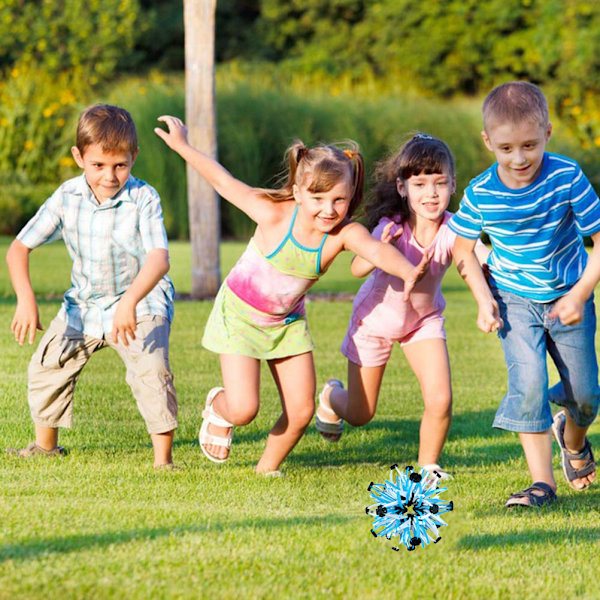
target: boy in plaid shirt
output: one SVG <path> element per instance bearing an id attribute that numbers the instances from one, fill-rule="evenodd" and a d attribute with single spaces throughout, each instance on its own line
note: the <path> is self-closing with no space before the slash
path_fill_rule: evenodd
<path id="1" fill-rule="evenodd" d="M 28 373 L 28 397 L 36 439 L 24 449 L 10 452 L 23 456 L 64 454 L 64 449 L 58 445 L 58 427 L 72 427 L 73 391 L 80 373 L 92 353 L 106 346 L 114 347 L 126 365 L 127 379 L 152 440 L 155 467 L 172 468 L 171 450 L 174 430 L 177 426 L 177 401 L 168 355 L 169 332 L 173 314 L 173 286 L 167 275 L 169 267 L 168 249 L 159 196 L 153 188 L 130 174 L 138 152 L 136 129 L 129 112 L 110 105 L 95 105 L 83 111 L 78 122 L 76 145 L 71 149 L 74 159 L 83 172 L 80 176 L 63 183 L 21 231 L 11 245 L 6 258 L 18 305 L 10 328 L 18 343 L 34 342 L 37 329 L 43 330 L 29 274 L 29 252 L 38 246 L 62 237 L 72 260 L 71 288 L 65 293 L 61 309 L 48 328 L 30 362 Z"/>

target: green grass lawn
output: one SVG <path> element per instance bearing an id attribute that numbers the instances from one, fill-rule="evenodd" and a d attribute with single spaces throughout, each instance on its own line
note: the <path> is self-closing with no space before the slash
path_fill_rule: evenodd
<path id="1" fill-rule="evenodd" d="M 555 458 L 560 501 L 546 509 L 528 512 L 508 512 L 502 507 L 507 495 L 530 484 L 517 436 L 491 429 L 490 423 L 505 388 L 505 369 L 498 341 L 476 331 L 475 303 L 454 270 L 445 281 L 447 327 L 453 372 L 454 417 L 442 464 L 456 475 L 443 497 L 454 501 L 456 511 L 446 514 L 441 543 L 411 552 L 390 550 L 393 543 L 370 536 L 371 520 L 363 510 L 371 501 L 366 488 L 371 481 L 384 482 L 391 463 L 415 464 L 422 404 L 418 387 L 400 352 L 396 350 L 385 376 L 378 413 L 372 423 L 361 429 L 348 428 L 338 445 L 326 444 L 312 426 L 283 466 L 286 477 L 271 480 L 254 475 L 252 469 L 262 452 L 268 431 L 278 413 L 277 390 L 264 369 L 261 412 L 252 424 L 236 430 L 231 458 L 224 466 L 207 462 L 198 447 L 197 434 L 206 391 L 219 381 L 217 358 L 199 345 L 210 302 L 178 302 L 171 341 L 171 355 L 180 405 L 180 423 L 173 456 L 185 471 L 154 473 L 149 440 L 124 378 L 124 368 L 116 354 L 108 349 L 93 355 L 77 386 L 74 429 L 60 436 L 70 455 L 59 460 L 20 460 L 0 453 L 0 598 L 326 598 L 529 599 L 600 598 L 595 569 L 600 547 L 600 484 L 581 494 L 568 489 Z M 8 327 L 15 308 L 3 260 L 0 269 L 0 447 L 24 445 L 32 436 L 26 397 L 26 370 L 33 348 L 15 345 Z M 314 301 L 307 304 L 319 381 L 345 374 L 345 358 L 338 352 L 352 304 Z M 42 323 L 47 326 L 60 307 L 57 298 L 68 285 L 70 264 L 60 244 L 38 249 L 32 256 L 33 279 L 39 294 Z M 173 280 L 180 292 L 189 291 L 189 245 L 175 242 L 171 250 Z M 360 282 L 351 281 L 346 258 L 340 259 L 319 285 L 321 291 L 354 291 Z M 226 272 L 242 245 L 223 245 L 223 267 Z M 589 438 L 600 449 L 600 425 L 594 424 Z M 1 239 L 2 255 L 10 241 Z"/>

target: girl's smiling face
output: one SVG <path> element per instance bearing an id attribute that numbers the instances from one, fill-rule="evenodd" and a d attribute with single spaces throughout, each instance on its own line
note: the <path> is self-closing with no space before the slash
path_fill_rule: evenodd
<path id="1" fill-rule="evenodd" d="M 308 220 L 312 221 L 314 228 L 320 232 L 327 233 L 331 231 L 344 220 L 348 212 L 351 199 L 350 186 L 348 181 L 342 180 L 327 191 L 315 192 L 309 190 L 309 185 L 293 186 L 294 197 L 299 206 L 299 209 Z"/>
<path id="2" fill-rule="evenodd" d="M 451 196 L 455 190 L 455 179 L 447 173 L 422 173 L 414 175 L 403 181 L 399 177 L 396 182 L 398 193 L 407 198 L 409 209 L 411 213 L 411 220 L 415 217 L 431 221 L 440 222 L 449 204 Z"/>

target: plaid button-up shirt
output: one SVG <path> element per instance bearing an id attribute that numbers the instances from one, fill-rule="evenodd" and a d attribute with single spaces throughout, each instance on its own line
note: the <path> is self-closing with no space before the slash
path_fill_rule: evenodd
<path id="1" fill-rule="evenodd" d="M 72 327 L 94 337 L 101 338 L 112 330 L 112 322 L 118 301 L 139 273 L 147 253 L 154 249 L 169 249 L 158 192 L 146 183 L 131 176 L 116 196 L 99 205 L 83 174 L 62 184 L 43 205 L 16 237 L 30 249 L 62 237 L 73 262 L 71 277 L 72 286 L 65 294 L 59 316 Z M 174 290 L 170 279 L 166 274 L 136 307 L 137 318 L 143 315 L 159 315 L 172 321 Z"/>

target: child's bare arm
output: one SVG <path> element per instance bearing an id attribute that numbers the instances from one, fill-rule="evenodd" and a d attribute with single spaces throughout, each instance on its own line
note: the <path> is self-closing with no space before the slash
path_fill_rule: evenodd
<path id="1" fill-rule="evenodd" d="M 454 259 L 459 272 L 471 290 L 478 305 L 478 313 L 477 324 L 479 329 L 487 333 L 496 331 L 503 326 L 503 322 L 499 315 L 499 308 L 491 293 L 486 281 L 480 264 L 475 253 L 476 241 L 457 236 L 453 250 Z"/>
<path id="2" fill-rule="evenodd" d="M 120 335 L 124 345 L 128 345 L 128 337 L 135 340 L 136 318 L 136 306 L 156 285 L 168 271 L 170 266 L 169 261 L 168 250 L 159 248 L 150 250 L 147 255 L 144 264 L 131 285 L 118 302 L 113 321 L 113 326 L 111 334 L 114 343 L 118 343 Z"/>
<path id="3" fill-rule="evenodd" d="M 573 325 L 582 321 L 584 313 L 584 305 L 591 295 L 596 285 L 600 279 L 600 232 L 591 236 L 593 243 L 593 248 L 589 255 L 587 264 L 580 279 L 570 291 L 558 300 L 549 315 L 549 317 L 554 318 L 558 317 L 563 324 L 568 325 Z"/>
<path id="4" fill-rule="evenodd" d="M 414 265 L 398 250 L 390 244 L 379 241 L 372 237 L 366 228 L 358 223 L 352 223 L 344 227 L 343 232 L 344 247 L 374 266 L 404 280 L 404 299 L 407 300 L 413 288 L 426 272 L 432 253 L 426 252 L 418 265 Z"/>
<path id="5" fill-rule="evenodd" d="M 168 131 L 157 127 L 153 130 L 170 148 L 176 152 L 189 164 L 205 178 L 218 194 L 244 212 L 253 220 L 258 223 L 265 217 L 271 203 L 267 201 L 252 187 L 235 178 L 219 163 L 191 146 L 187 139 L 187 128 L 181 120 L 172 116 L 164 115 L 157 119 L 166 124 Z"/>
<path id="6" fill-rule="evenodd" d="M 487 264 L 487 259 L 490 253 L 490 249 L 485 246 L 481 240 L 477 240 L 474 248 L 474 252 L 479 263 L 483 268 L 483 265 Z"/>
<path id="7" fill-rule="evenodd" d="M 22 345 L 28 337 L 29 345 L 35 341 L 36 330 L 43 330 L 39 317 L 39 312 L 29 274 L 29 255 L 32 250 L 15 238 L 6 254 L 6 260 L 12 285 L 17 297 L 17 305 L 14 317 L 11 323 L 11 331 L 15 337 L 15 341 Z"/>
<path id="8" fill-rule="evenodd" d="M 351 272 L 354 277 L 366 277 L 375 267 L 375 265 L 358 255 L 353 258 L 351 265 Z M 392 221 L 391 221 L 385 225 L 380 238 L 383 243 L 390 243 L 402 234 L 402 228 L 400 227 L 392 234 L 392 228 L 398 225 Z"/>

